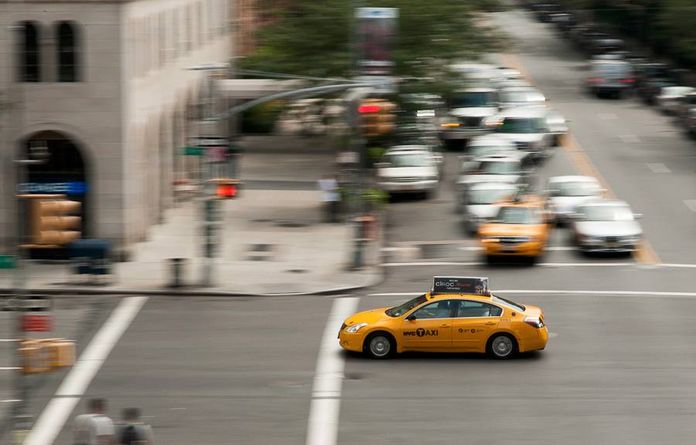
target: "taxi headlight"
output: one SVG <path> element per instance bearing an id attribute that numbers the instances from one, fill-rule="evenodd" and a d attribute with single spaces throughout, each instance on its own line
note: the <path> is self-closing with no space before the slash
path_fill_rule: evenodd
<path id="1" fill-rule="evenodd" d="M 357 324 L 349 326 L 344 330 L 348 333 L 356 333 L 361 329 L 366 326 L 367 326 L 367 323 L 357 323 Z"/>

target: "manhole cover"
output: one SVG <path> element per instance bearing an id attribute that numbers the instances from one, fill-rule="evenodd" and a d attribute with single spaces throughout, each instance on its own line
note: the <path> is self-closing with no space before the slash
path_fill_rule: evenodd
<path id="1" fill-rule="evenodd" d="M 299 228 L 306 227 L 309 225 L 305 223 L 296 222 L 292 221 L 278 221 L 275 226 L 286 228 Z"/>
<path id="2" fill-rule="evenodd" d="M 294 273 L 300 274 L 298 273 L 305 273 L 309 271 L 305 269 L 290 269 L 285 272 Z"/>

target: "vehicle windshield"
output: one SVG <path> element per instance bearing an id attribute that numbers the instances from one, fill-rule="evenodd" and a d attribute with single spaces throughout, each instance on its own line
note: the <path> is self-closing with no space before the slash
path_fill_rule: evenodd
<path id="1" fill-rule="evenodd" d="M 554 187 L 553 196 L 565 196 L 570 197 L 593 196 L 598 193 L 599 189 L 595 183 L 589 182 L 563 182 L 555 185 Z"/>
<path id="2" fill-rule="evenodd" d="M 389 154 L 385 156 L 385 161 L 390 164 L 390 167 L 422 167 L 431 165 L 431 159 L 428 154 L 416 152 L 417 153 L 399 154 Z"/>
<path id="3" fill-rule="evenodd" d="M 543 119 L 537 118 L 505 118 L 502 124 L 495 130 L 501 133 L 541 133 L 543 130 Z"/>
<path id="4" fill-rule="evenodd" d="M 494 92 L 465 92 L 461 93 L 455 94 L 451 101 L 452 108 L 481 107 L 489 107 L 494 106 Z"/>
<path id="5" fill-rule="evenodd" d="M 599 65 L 595 65 L 592 70 L 594 76 L 615 77 L 622 77 L 628 75 L 630 71 L 627 65 L 623 64 L 603 64 Z"/>
<path id="6" fill-rule="evenodd" d="M 492 301 L 501 304 L 505 305 L 514 309 L 518 311 L 522 312 L 526 310 L 525 306 L 504 298 L 494 295 L 492 297 Z"/>
<path id="7" fill-rule="evenodd" d="M 543 102 L 542 96 L 538 94 L 532 90 L 525 90 L 521 91 L 508 91 L 501 93 L 501 102 L 506 103 L 530 103 Z"/>
<path id="8" fill-rule="evenodd" d="M 486 161 L 481 161 L 479 169 L 480 174 L 507 175 L 513 175 L 519 173 L 519 167 L 518 163 L 514 162 Z"/>
<path id="9" fill-rule="evenodd" d="M 515 150 L 515 147 L 504 146 L 498 145 L 481 145 L 477 146 L 471 146 L 469 149 L 470 156 L 475 159 L 481 157 L 495 154 L 508 151 Z"/>
<path id="10" fill-rule="evenodd" d="M 423 294 L 404 303 L 400 305 L 386 310 L 385 312 L 387 316 L 394 317 L 399 317 L 414 308 L 427 301 L 427 298 L 425 294 Z"/>
<path id="11" fill-rule="evenodd" d="M 509 197 L 514 194 L 514 188 L 497 189 L 479 189 L 470 191 L 468 199 L 468 204 L 473 205 L 489 205 Z"/>
<path id="12" fill-rule="evenodd" d="M 497 221 L 504 224 L 540 224 L 541 220 L 539 212 L 534 209 L 526 207 L 501 207 L 501 208 L 496 218 Z"/>
<path id="13" fill-rule="evenodd" d="M 592 221 L 630 221 L 634 219 L 633 215 L 629 207 L 621 205 L 615 206 L 607 206 L 604 205 L 600 206 L 589 206 L 581 208 L 580 214 L 582 215 L 582 219 Z"/>

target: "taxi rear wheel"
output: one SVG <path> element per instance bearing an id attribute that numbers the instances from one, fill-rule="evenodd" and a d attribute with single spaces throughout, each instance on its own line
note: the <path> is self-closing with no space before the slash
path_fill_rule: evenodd
<path id="1" fill-rule="evenodd" d="M 381 332 L 371 334 L 366 340 L 364 347 L 364 352 L 374 359 L 383 359 L 391 357 L 395 350 L 395 343 L 393 339 L 389 334 Z"/>
<path id="2" fill-rule="evenodd" d="M 489 339 L 487 347 L 487 351 L 490 356 L 495 359 L 507 359 L 513 356 L 517 350 L 517 344 L 514 338 L 507 334 L 496 334 Z"/>

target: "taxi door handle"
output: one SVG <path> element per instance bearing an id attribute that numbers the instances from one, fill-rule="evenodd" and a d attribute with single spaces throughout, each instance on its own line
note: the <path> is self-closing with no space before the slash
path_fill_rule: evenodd
<path id="1" fill-rule="evenodd" d="M 497 323 L 493 322 L 488 322 L 484 324 L 488 325 L 494 325 Z"/>
<path id="2" fill-rule="evenodd" d="M 441 328 L 450 327 L 450 325 L 448 324 L 444 324 L 440 325 Z"/>

